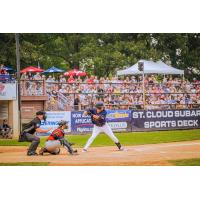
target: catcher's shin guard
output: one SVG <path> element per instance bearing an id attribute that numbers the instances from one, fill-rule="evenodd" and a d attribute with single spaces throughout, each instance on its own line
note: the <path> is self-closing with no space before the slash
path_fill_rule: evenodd
<path id="1" fill-rule="evenodd" d="M 67 140 L 63 138 L 63 139 L 60 140 L 61 144 L 67 149 L 70 154 L 77 153 L 77 150 L 73 150 L 70 144 Z"/>

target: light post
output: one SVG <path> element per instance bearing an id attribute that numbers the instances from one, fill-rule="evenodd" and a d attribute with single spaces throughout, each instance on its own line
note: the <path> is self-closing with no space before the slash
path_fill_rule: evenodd
<path id="1" fill-rule="evenodd" d="M 143 106 L 145 110 L 145 83 L 144 70 L 144 62 L 138 62 L 138 70 L 141 71 L 142 71 L 143 81 L 142 79 L 143 83 Z"/>
<path id="2" fill-rule="evenodd" d="M 21 103 L 20 88 L 21 90 L 20 85 L 20 50 L 19 37 L 19 33 L 15 33 L 16 50 L 16 56 L 17 72 L 17 90 L 18 94 L 17 92 L 18 102 L 18 113 L 19 119 L 20 131 L 20 133 L 22 128 L 21 125 Z"/>

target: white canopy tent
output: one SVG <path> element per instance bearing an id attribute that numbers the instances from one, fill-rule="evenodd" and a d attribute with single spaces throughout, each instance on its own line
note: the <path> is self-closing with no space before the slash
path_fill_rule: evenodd
<path id="1" fill-rule="evenodd" d="M 138 70 L 138 62 L 142 62 L 144 63 L 144 74 L 177 74 L 184 75 L 184 70 L 180 70 L 173 67 L 167 65 L 161 61 L 156 62 L 144 60 L 139 60 L 137 63 L 132 66 L 131 67 L 124 70 L 121 70 L 117 72 L 117 74 L 118 76 L 123 75 L 132 75 L 143 74 L 143 72 Z"/>
<path id="2" fill-rule="evenodd" d="M 173 67 L 166 64 L 160 60 L 160 61 L 155 62 L 161 67 L 163 68 L 161 69 L 165 68 L 166 69 L 168 73 L 165 74 L 175 74 L 184 75 L 184 70 L 181 70 Z"/>

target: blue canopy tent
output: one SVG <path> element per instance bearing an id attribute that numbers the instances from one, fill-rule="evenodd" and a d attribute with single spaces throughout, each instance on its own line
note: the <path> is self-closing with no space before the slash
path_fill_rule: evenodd
<path id="1" fill-rule="evenodd" d="M 43 73 L 53 73 L 53 77 L 54 77 L 54 73 L 62 73 L 65 71 L 54 66 L 52 66 L 52 67 L 44 71 Z"/>
<path id="2" fill-rule="evenodd" d="M 4 66 L 3 68 L 7 71 L 16 71 L 10 66 Z"/>
<path id="3" fill-rule="evenodd" d="M 43 73 L 61 73 L 65 71 L 54 66 L 44 71 Z"/>

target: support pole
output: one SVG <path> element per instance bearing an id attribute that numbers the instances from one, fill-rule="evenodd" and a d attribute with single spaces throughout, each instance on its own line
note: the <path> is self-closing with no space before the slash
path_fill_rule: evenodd
<path id="1" fill-rule="evenodd" d="M 144 66 L 143 69 L 143 106 L 145 110 L 145 81 L 144 70 Z"/>
<path id="2" fill-rule="evenodd" d="M 21 103 L 20 88 L 21 90 L 20 85 L 20 50 L 19 37 L 19 33 L 15 33 L 16 50 L 16 56 L 17 72 L 17 82 L 18 88 L 17 92 L 18 102 L 18 112 L 19 116 L 18 114 L 19 117 L 20 133 L 22 129 L 21 122 Z"/>

